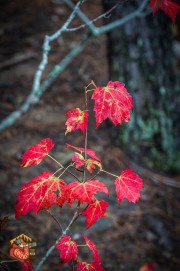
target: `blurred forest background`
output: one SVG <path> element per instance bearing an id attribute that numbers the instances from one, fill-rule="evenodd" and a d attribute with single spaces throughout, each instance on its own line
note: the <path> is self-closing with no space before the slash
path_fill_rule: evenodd
<path id="1" fill-rule="evenodd" d="M 155 16 L 150 15 L 134 19 L 121 27 L 92 39 L 86 47 L 58 77 L 44 93 L 37 104 L 33 106 L 12 125 L 0 133 L 0 147 L 1 151 L 0 166 L 1 173 L 0 184 L 0 219 L 8 218 L 6 223 L 0 223 L 0 261 L 10 259 L 9 252 L 9 240 L 22 233 L 26 234 L 37 241 L 37 254 L 33 261 L 35 266 L 44 255 L 46 250 L 55 242 L 59 234 L 59 228 L 45 211 L 40 212 L 36 218 L 31 214 L 15 220 L 15 207 L 16 195 L 22 185 L 38 174 L 43 171 L 55 171 L 57 167 L 48 160 L 39 166 L 23 169 L 19 168 L 22 153 L 32 145 L 37 143 L 45 137 L 50 137 L 56 145 L 52 153 L 65 167 L 70 161 L 72 153 L 65 149 L 65 142 L 78 146 L 83 146 L 83 137 L 80 132 L 72 133 L 65 136 L 65 113 L 73 107 L 83 107 L 84 103 L 83 89 L 93 80 L 97 85 L 106 85 L 109 80 L 118 80 L 124 82 L 134 101 L 134 108 L 131 122 L 115 128 L 108 122 L 104 124 L 95 132 L 93 120 L 89 132 L 89 137 L 88 147 L 94 149 L 103 160 L 104 168 L 118 175 L 121 170 L 131 167 L 141 176 L 145 184 L 140 202 L 135 205 L 125 201 L 119 206 L 116 201 L 113 180 L 102 175 L 102 179 L 112 190 L 106 219 L 101 219 L 91 228 L 85 232 L 83 219 L 73 226 L 71 234 L 78 239 L 82 231 L 86 233 L 98 247 L 104 268 L 108 270 L 115 270 L 138 271 L 145 263 L 153 263 L 157 271 L 175 271 L 180 269 L 179 251 L 180 231 L 179 220 L 180 150 L 179 122 L 180 110 L 179 104 L 180 94 L 180 15 L 173 26 L 169 16 L 159 11 Z M 54 33 L 65 22 L 72 10 L 67 4 L 59 0 L 36 0 L 32 1 L 22 0 L 1 0 L 0 23 L 0 117 L 1 121 L 21 106 L 31 92 L 34 75 L 41 60 L 42 54 L 42 46 L 45 35 Z M 65 33 L 52 44 L 48 65 L 43 76 L 43 81 L 55 65 L 68 53 L 78 45 L 87 29 L 84 28 L 74 32 Z M 123 1 L 112 13 L 96 23 L 96 26 L 101 26 L 125 16 L 137 8 L 141 0 L 134 1 Z M 83 4 L 82 9 L 89 19 L 95 18 L 112 7 L 118 1 L 98 0 L 88 1 Z M 59 270 L 59 257 L 58 252 L 54 251 L 41 270 Z M 51 212 L 60 217 L 65 225 L 69 220 L 72 212 L 67 208 L 60 210 L 54 205 Z M 9 270 L 21 270 L 19 263 L 7 263 Z M 71 26 L 75 27 L 83 23 L 77 16 Z M 90 255 L 83 255 L 87 260 Z M 66 266 L 61 270 L 69 270 Z"/>

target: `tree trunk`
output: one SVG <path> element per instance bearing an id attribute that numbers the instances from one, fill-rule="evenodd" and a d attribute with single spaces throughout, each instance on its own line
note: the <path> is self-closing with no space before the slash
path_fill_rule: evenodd
<path id="1" fill-rule="evenodd" d="M 109 79 L 113 81 L 117 80 L 125 83 L 127 89 L 133 97 L 134 103 L 134 109 L 131 115 L 131 121 L 116 129 L 116 142 L 137 162 L 148 167 L 159 169 L 166 172 L 177 173 L 180 163 L 180 142 L 179 129 L 180 105 L 178 106 L 180 99 L 180 88 L 178 82 L 178 77 L 175 59 L 173 52 L 172 23 L 167 15 L 159 11 L 155 16 L 149 15 L 145 17 L 137 18 L 130 21 L 123 26 L 108 33 L 107 38 L 109 69 Z M 122 2 L 106 21 L 108 23 L 125 16 L 136 9 L 143 0 L 134 0 L 130 1 Z M 102 0 L 105 10 L 109 10 L 117 1 Z"/>

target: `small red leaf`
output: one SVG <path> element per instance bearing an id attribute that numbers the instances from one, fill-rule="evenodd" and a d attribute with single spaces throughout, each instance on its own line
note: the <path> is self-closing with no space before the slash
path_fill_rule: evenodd
<path id="1" fill-rule="evenodd" d="M 102 166 L 100 162 L 94 159 L 90 159 L 92 158 L 88 159 L 87 159 L 86 163 L 86 167 L 87 169 L 90 173 L 91 175 L 96 166 L 100 168 L 98 169 L 102 169 Z"/>
<path id="2" fill-rule="evenodd" d="M 23 159 L 20 165 L 20 166 L 25 167 L 31 166 L 35 164 L 39 164 L 53 147 L 54 147 L 54 144 L 53 144 L 51 139 L 50 138 L 46 138 L 46 139 L 41 140 L 39 144 L 34 145 L 23 154 L 22 157 Z"/>
<path id="3" fill-rule="evenodd" d="M 125 197 L 129 202 L 131 202 L 135 203 L 139 200 L 140 196 L 140 192 L 139 192 L 144 186 L 144 185 L 141 178 L 135 173 L 131 170 L 133 169 L 128 169 L 121 172 L 120 177 L 118 177 L 115 181 L 116 188 L 116 192 L 118 199 L 119 204 Z"/>
<path id="4" fill-rule="evenodd" d="M 78 168 L 84 166 L 86 164 L 86 160 L 85 160 L 83 155 L 79 153 L 75 152 L 73 156 L 72 157 L 72 161 L 75 162 L 76 168 Z"/>
<path id="5" fill-rule="evenodd" d="M 87 169 L 91 175 L 96 166 L 100 168 L 101 170 L 102 168 L 102 166 L 100 162 L 94 159 L 90 158 L 86 160 L 82 154 L 75 152 L 75 153 L 72 157 L 72 161 L 75 162 L 76 168 L 82 167 L 86 166 Z"/>
<path id="6" fill-rule="evenodd" d="M 153 15 L 159 10 L 163 10 L 166 14 L 170 16 L 173 23 L 174 23 L 177 15 L 179 13 L 180 7 L 178 4 L 171 0 L 151 0 L 149 4 L 152 9 L 153 13 Z"/>
<path id="7" fill-rule="evenodd" d="M 60 206 L 62 206 L 66 199 L 65 197 L 65 193 L 66 183 L 61 179 L 56 178 L 52 173 L 47 172 L 43 172 L 43 173 L 39 175 L 34 178 L 29 182 L 22 186 L 18 194 L 17 195 L 16 214 L 16 218 L 17 218 L 22 215 L 25 215 L 29 212 L 33 210 L 35 215 L 41 210 L 50 208 L 53 204 L 57 204 Z"/>
<path id="8" fill-rule="evenodd" d="M 34 271 L 34 268 L 31 261 L 29 259 L 28 261 L 22 262 L 21 265 L 23 271 Z"/>
<path id="9" fill-rule="evenodd" d="M 103 200 L 97 201 L 99 200 L 94 200 L 93 202 L 89 204 L 89 205 L 81 214 L 86 216 L 87 229 L 95 223 L 98 219 L 102 217 L 103 219 L 105 216 L 106 210 L 108 206 L 108 203 Z"/>
<path id="10" fill-rule="evenodd" d="M 95 151 L 94 151 L 91 149 L 86 149 L 86 153 L 92 158 L 100 162 L 101 162 L 101 159 L 96 155 Z M 76 147 L 66 143 L 66 147 L 68 148 L 72 148 L 82 153 L 85 152 L 85 149 L 80 147 Z"/>
<path id="11" fill-rule="evenodd" d="M 92 96 L 92 98 L 95 102 L 94 108 L 96 121 L 96 127 L 98 127 L 102 122 L 108 118 L 112 121 L 114 125 L 121 124 L 122 124 L 123 119 L 127 123 L 130 119 L 130 111 L 133 107 L 132 98 L 124 86 L 123 83 L 116 81 L 115 82 L 109 81 L 106 87 L 98 87 L 93 83 L 95 87 L 95 90 Z"/>
<path id="12" fill-rule="evenodd" d="M 67 112 L 66 115 L 67 116 L 69 117 L 65 124 L 66 124 L 67 128 L 66 132 L 65 134 L 69 133 L 67 132 L 75 131 L 79 129 L 81 129 L 84 134 L 87 127 L 88 121 L 88 112 L 86 110 L 82 111 L 82 110 L 78 108 L 74 108 Z"/>
<path id="13" fill-rule="evenodd" d="M 84 183 L 77 182 L 73 182 L 67 185 L 66 194 L 67 199 L 68 197 L 68 203 L 70 207 L 72 203 L 72 202 L 76 200 L 78 200 L 82 203 L 92 203 L 90 202 L 94 199 L 94 195 L 98 192 L 103 192 L 109 195 L 107 187 L 101 182 L 97 180 L 88 180 Z"/>
<path id="14" fill-rule="evenodd" d="M 77 258 L 78 251 L 77 244 L 76 242 L 72 241 L 70 236 L 66 235 L 58 242 L 58 243 L 55 248 L 59 250 L 60 252 L 60 257 L 63 261 L 61 265 L 61 266 L 70 261 L 73 260 L 75 261 Z"/>

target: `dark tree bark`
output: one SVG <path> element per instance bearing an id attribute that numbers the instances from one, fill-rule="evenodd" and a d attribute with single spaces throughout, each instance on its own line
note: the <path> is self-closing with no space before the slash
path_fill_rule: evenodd
<path id="1" fill-rule="evenodd" d="M 134 109 L 130 122 L 117 129 L 116 142 L 137 162 L 150 167 L 174 173 L 178 171 L 180 163 L 180 137 L 179 133 L 180 101 L 180 88 L 175 58 L 173 52 L 172 23 L 168 16 L 162 12 L 158 12 L 155 16 L 149 15 L 145 17 L 137 18 L 130 21 L 122 27 L 109 32 L 107 36 L 109 68 L 109 79 L 113 81 L 118 80 L 124 82 L 126 87 L 133 97 L 134 103 Z M 109 18 L 105 20 L 107 23 L 118 19 L 135 10 L 142 0 L 129 0 L 119 5 Z M 110 9 L 117 1 L 102 0 L 105 11 Z"/>

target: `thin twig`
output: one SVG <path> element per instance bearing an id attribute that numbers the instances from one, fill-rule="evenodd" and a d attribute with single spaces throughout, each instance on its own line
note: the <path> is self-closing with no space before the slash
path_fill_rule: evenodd
<path id="1" fill-rule="evenodd" d="M 50 155 L 48 153 L 47 156 L 53 160 L 55 162 L 63 169 L 64 169 L 64 171 L 68 173 L 72 176 L 79 181 L 80 181 L 78 177 L 66 168 L 59 162 L 54 158 Z"/>
<path id="2" fill-rule="evenodd" d="M 40 269 L 41 267 L 49 256 L 50 256 L 52 252 L 55 248 L 55 247 L 58 243 L 67 233 L 70 229 L 70 228 L 75 221 L 76 221 L 79 216 L 79 214 L 80 202 L 78 202 L 75 212 L 71 220 L 66 228 L 62 233 L 61 235 L 56 241 L 48 250 L 45 255 L 37 265 L 34 270 L 35 271 L 41 270 Z"/>
<path id="3" fill-rule="evenodd" d="M 62 233 L 63 231 L 63 229 L 60 223 L 57 218 L 53 215 L 49 209 L 46 209 L 47 213 L 52 217 L 57 224 L 61 230 Z"/>
<path id="4" fill-rule="evenodd" d="M 90 19 L 79 9 L 77 12 L 77 14 L 85 23 L 77 27 L 73 28 L 68 28 L 68 31 L 76 31 L 83 28 L 88 27 L 91 31 L 94 37 L 95 36 L 96 36 L 98 32 L 98 28 L 94 25 L 94 21 L 95 22 L 101 19 L 106 17 L 109 14 L 115 9 L 117 8 L 120 3 L 120 1 L 115 5 L 111 8 L 111 9 L 104 13 L 92 20 L 88 20 Z M 69 0 L 64 0 L 64 1 L 67 5 L 73 9 L 76 6 Z"/>

